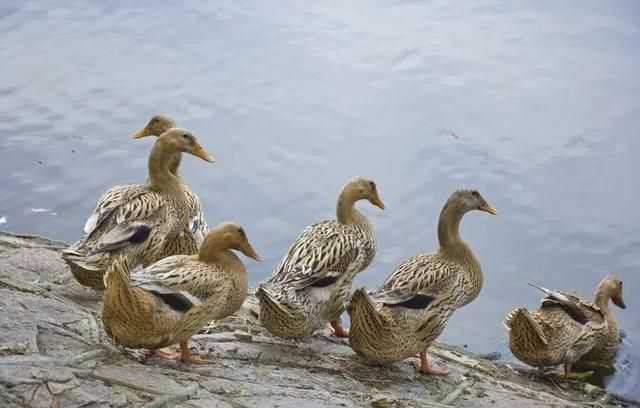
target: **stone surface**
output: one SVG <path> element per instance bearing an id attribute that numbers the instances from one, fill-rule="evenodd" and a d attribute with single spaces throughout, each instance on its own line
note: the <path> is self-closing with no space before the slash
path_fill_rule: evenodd
<path id="1" fill-rule="evenodd" d="M 250 295 L 242 309 L 234 316 L 211 324 L 189 344 L 201 354 L 215 360 L 206 366 L 192 366 L 153 358 L 145 360 L 145 352 L 116 348 L 105 335 L 101 327 L 100 312 L 101 293 L 78 285 L 70 275 L 58 251 L 65 245 L 37 237 L 22 237 L 0 232 L 0 407 L 192 407 L 356 407 L 526 407 L 633 406 L 577 382 L 562 383 L 535 375 L 530 371 L 482 359 L 464 350 L 440 344 L 433 347 L 432 354 L 446 361 L 452 372 L 446 377 L 428 377 L 415 373 L 412 358 L 385 368 L 364 364 L 351 350 L 345 340 L 333 337 L 327 329 L 309 340 L 295 343 L 271 337 L 256 321 L 257 304 Z"/>
<path id="2" fill-rule="evenodd" d="M 586 395 L 591 396 L 595 396 L 600 395 L 603 391 L 601 388 L 588 383 L 584 385 L 584 391 Z"/>

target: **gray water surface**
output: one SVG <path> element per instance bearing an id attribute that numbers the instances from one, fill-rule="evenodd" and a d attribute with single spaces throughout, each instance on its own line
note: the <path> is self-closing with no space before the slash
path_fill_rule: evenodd
<path id="1" fill-rule="evenodd" d="M 356 285 L 377 286 L 403 258 L 436 248 L 435 226 L 442 203 L 457 186 L 475 186 L 501 213 L 496 218 L 480 212 L 466 215 L 461 232 L 485 268 L 485 285 L 479 299 L 453 316 L 441 339 L 479 351 L 507 350 L 502 319 L 515 306 L 537 307 L 540 296 L 524 281 L 591 294 L 606 273 L 623 278 L 628 309 L 615 311 L 627 336 L 618 359 L 618 373 L 607 380 L 612 391 L 640 399 L 638 380 L 640 316 L 635 295 L 640 288 L 639 186 L 640 156 L 640 3 L 634 0 L 565 2 L 529 1 L 361 1 L 281 2 L 245 1 L 96 1 L 68 2 L 27 0 L 0 5 L 0 198 L 0 228 L 75 241 L 99 194 L 114 184 L 144 181 L 151 138 L 135 141 L 128 137 L 154 113 L 167 112 L 197 136 L 219 162 L 211 165 L 190 156 L 183 160 L 182 173 L 202 199 L 210 226 L 229 219 L 243 224 L 264 262 L 246 261 L 252 284 L 266 278 L 294 238 L 309 223 L 334 216 L 335 200 L 343 184 L 355 174 L 373 177 L 389 210 L 382 212 L 364 202 L 360 207 L 378 228 L 379 251 L 373 265 L 359 276 Z"/>

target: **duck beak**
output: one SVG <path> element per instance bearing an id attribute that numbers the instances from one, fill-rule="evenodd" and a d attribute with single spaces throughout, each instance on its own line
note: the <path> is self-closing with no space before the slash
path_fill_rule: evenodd
<path id="1" fill-rule="evenodd" d="M 478 210 L 483 211 L 489 213 L 493 215 L 497 215 L 498 214 L 498 210 L 491 205 L 485 201 L 485 202 L 478 207 Z"/>
<path id="2" fill-rule="evenodd" d="M 132 137 L 133 139 L 137 139 L 152 135 L 151 131 L 145 126 L 145 127 L 133 133 Z"/>
<path id="3" fill-rule="evenodd" d="M 245 255 L 257 261 L 261 260 L 259 255 L 258 254 L 250 244 L 251 243 L 247 242 L 240 247 L 240 251 Z"/>
<path id="4" fill-rule="evenodd" d="M 621 292 L 611 297 L 613 303 L 619 307 L 623 309 L 626 309 L 626 306 L 623 300 Z"/>
<path id="5" fill-rule="evenodd" d="M 211 155 L 198 143 L 197 142 L 193 148 L 192 147 L 191 153 L 195 156 L 200 158 L 208 162 L 214 163 L 215 162 L 215 158 Z"/>
<path id="6" fill-rule="evenodd" d="M 383 210 L 386 208 L 384 204 L 378 195 L 377 191 L 374 191 L 372 196 L 369 198 L 369 202 L 375 206 Z"/>

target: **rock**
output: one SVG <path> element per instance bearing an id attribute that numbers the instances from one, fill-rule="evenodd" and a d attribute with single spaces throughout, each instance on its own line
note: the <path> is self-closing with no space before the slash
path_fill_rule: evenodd
<path id="1" fill-rule="evenodd" d="M 235 330 L 233 334 L 235 338 L 245 341 L 251 341 L 253 338 L 253 336 L 249 333 L 239 330 Z"/>
<path id="2" fill-rule="evenodd" d="M 478 354 L 478 357 L 485 360 L 491 361 L 495 361 L 500 360 L 502 356 L 500 352 L 496 351 L 492 352 L 486 353 L 482 353 Z"/>
<path id="3" fill-rule="evenodd" d="M 19 236 L 0 232 L 0 392 L 0 406 L 14 407 L 142 407 L 146 406 L 207 407 L 253 407 L 278 406 L 285 408 L 337 406 L 351 408 L 367 406 L 382 408 L 417 407 L 443 407 L 442 401 L 450 401 L 451 406 L 539 407 L 544 406 L 576 407 L 594 401 L 592 395 L 603 393 L 599 388 L 571 382 L 559 396 L 556 386 L 542 378 L 530 378 L 502 364 L 488 361 L 462 348 L 439 344 L 432 345 L 428 351 L 439 359 L 445 360 L 451 371 L 449 377 L 421 376 L 408 361 L 382 367 L 365 364 L 344 342 L 320 335 L 298 342 L 273 338 L 260 325 L 255 315 L 256 299 L 251 295 L 236 315 L 210 325 L 209 331 L 192 337 L 189 344 L 204 358 L 213 359 L 213 363 L 193 366 L 157 358 L 147 359 L 143 350 L 124 350 L 114 345 L 101 328 L 101 293 L 77 285 L 58 253 L 64 244 L 32 236 Z M 602 407 L 615 407 L 620 401 L 613 397 L 602 400 Z"/>
<path id="4" fill-rule="evenodd" d="M 379 399 L 372 400 L 370 404 L 372 408 L 388 408 L 392 406 L 392 401 L 390 401 L 386 398 L 377 398 Z"/>
<path id="5" fill-rule="evenodd" d="M 29 346 L 28 343 L 4 342 L 0 343 L 0 356 L 15 355 L 23 355 L 30 354 Z"/>
<path id="6" fill-rule="evenodd" d="M 586 395 L 591 397 L 596 396 L 602 393 L 603 391 L 601 388 L 588 383 L 587 382 L 584 386 L 584 392 Z"/>

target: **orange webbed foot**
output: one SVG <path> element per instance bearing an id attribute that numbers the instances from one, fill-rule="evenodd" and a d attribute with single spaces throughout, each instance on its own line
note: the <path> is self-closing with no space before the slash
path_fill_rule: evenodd
<path id="1" fill-rule="evenodd" d="M 213 363 L 213 360 L 203 359 L 196 355 L 192 355 L 190 350 L 188 346 L 188 342 L 186 341 L 180 343 L 181 351 L 180 355 L 179 360 L 184 363 L 197 364 L 206 364 Z"/>
<path id="2" fill-rule="evenodd" d="M 172 351 L 168 348 L 162 348 L 158 349 L 151 349 L 149 355 L 152 356 L 157 357 L 169 360 L 174 360 L 182 355 L 180 354 Z"/>
<path id="3" fill-rule="evenodd" d="M 426 375 L 447 375 L 449 372 L 449 368 L 443 363 L 435 361 L 429 361 L 426 352 L 421 352 L 419 356 L 420 359 L 419 363 L 414 363 L 419 372 Z"/>
<path id="4" fill-rule="evenodd" d="M 337 337 L 346 338 L 350 337 L 349 336 L 349 331 L 345 329 L 337 322 L 331 322 L 330 325 L 333 332 Z"/>

